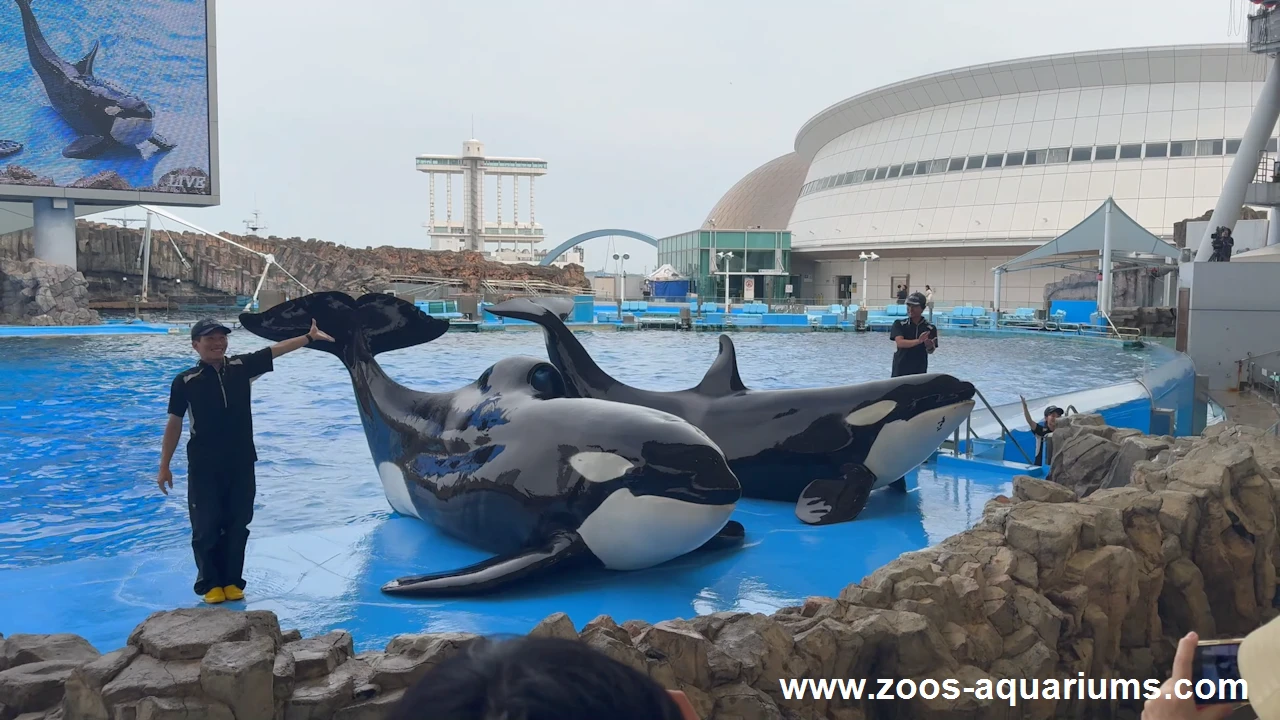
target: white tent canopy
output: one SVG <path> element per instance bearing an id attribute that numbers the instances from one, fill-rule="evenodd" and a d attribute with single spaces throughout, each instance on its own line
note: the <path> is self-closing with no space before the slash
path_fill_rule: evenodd
<path id="1" fill-rule="evenodd" d="M 995 269 L 1010 272 L 1059 264 L 1065 260 L 1054 262 L 1050 258 L 1066 256 L 1087 256 L 1098 257 L 1103 250 L 1107 208 L 1111 207 L 1110 245 L 1113 258 L 1117 254 L 1154 256 L 1175 259 L 1179 257 L 1180 250 L 1148 231 L 1123 211 L 1112 198 L 1108 198 L 1092 213 L 1078 224 L 1056 238 L 1021 256 L 1001 265 Z"/>
<path id="2" fill-rule="evenodd" d="M 1125 268 L 1160 268 L 1175 263 L 1181 254 L 1177 248 L 1148 231 L 1117 206 L 1113 198 L 1109 197 L 1096 210 L 1078 224 L 1056 238 L 1019 257 L 994 268 L 995 306 L 998 311 L 1001 301 L 1001 278 L 1004 273 L 1051 267 L 1084 271 L 1097 270 L 1099 277 L 1098 308 L 1104 313 L 1109 313 L 1112 294 L 1112 276 L 1117 266 Z M 1166 292 L 1168 292 L 1170 276 L 1166 275 Z"/>
<path id="3" fill-rule="evenodd" d="M 661 281 L 681 279 L 681 275 L 669 264 L 664 264 L 647 276 L 649 280 L 657 281 Z"/>

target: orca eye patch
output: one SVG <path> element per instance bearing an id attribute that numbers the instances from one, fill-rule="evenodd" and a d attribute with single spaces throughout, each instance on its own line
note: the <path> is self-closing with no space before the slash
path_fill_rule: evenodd
<path id="1" fill-rule="evenodd" d="M 633 468 L 633 463 L 629 460 L 614 453 L 595 451 L 581 451 L 569 458 L 569 465 L 586 479 L 591 482 L 606 482 L 620 477 Z"/>
<path id="2" fill-rule="evenodd" d="M 854 411 L 846 417 L 846 422 L 852 426 L 868 426 L 879 422 L 889 415 L 896 408 L 897 402 L 890 400 L 882 400 Z"/>
<path id="3" fill-rule="evenodd" d="M 544 364 L 535 368 L 530 372 L 529 379 L 530 384 L 540 398 L 547 399 L 564 397 L 565 393 L 562 379 L 558 371 L 552 366 Z"/>

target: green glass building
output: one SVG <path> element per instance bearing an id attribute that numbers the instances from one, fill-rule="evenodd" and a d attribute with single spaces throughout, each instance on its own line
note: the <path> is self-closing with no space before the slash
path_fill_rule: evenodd
<path id="1" fill-rule="evenodd" d="M 798 277 L 790 274 L 791 232 L 783 230 L 762 230 L 702 229 L 658 239 L 658 265 L 668 264 L 690 282 L 690 291 L 705 301 L 724 302 L 726 277 L 729 284 L 729 297 L 732 302 L 780 300 L 790 297 L 802 297 Z"/>

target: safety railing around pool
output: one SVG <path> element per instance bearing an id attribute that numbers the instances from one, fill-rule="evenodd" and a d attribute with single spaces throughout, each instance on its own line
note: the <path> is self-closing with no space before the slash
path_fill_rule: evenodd
<path id="1" fill-rule="evenodd" d="M 1034 464 L 1032 459 L 1021 447 L 1008 428 L 982 393 L 975 388 L 975 394 L 998 424 L 1001 429 L 1001 438 L 1010 441 L 1026 461 L 1028 465 Z M 966 437 L 964 445 L 964 454 L 966 458 L 972 458 L 974 454 L 974 439 L 983 439 L 972 430 L 972 413 L 965 421 L 965 431 Z M 960 427 L 955 430 L 952 448 L 956 457 L 960 457 Z"/>

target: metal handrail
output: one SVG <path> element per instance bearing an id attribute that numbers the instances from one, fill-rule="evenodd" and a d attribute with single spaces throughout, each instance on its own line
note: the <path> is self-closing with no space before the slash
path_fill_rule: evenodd
<path id="1" fill-rule="evenodd" d="M 1273 355 L 1280 355 L 1280 349 L 1275 350 L 1255 355 L 1247 352 L 1245 360 L 1257 360 L 1261 358 Z"/>
<path id="2" fill-rule="evenodd" d="M 1025 452 L 983 394 L 975 386 L 975 393 L 985 407 L 1001 428 L 1003 438 L 1007 437 L 1013 444 L 1029 465 L 1033 464 L 1031 457 Z M 972 431 L 972 415 L 966 419 L 966 454 L 972 457 L 972 439 L 976 437 L 981 438 Z M 955 431 L 953 446 L 958 455 L 959 439 L 959 426 Z"/>

